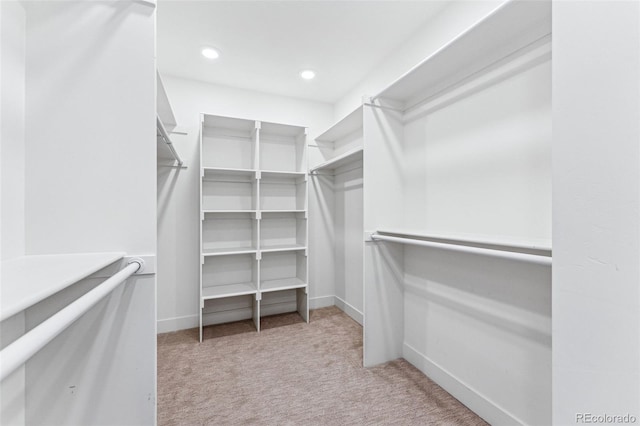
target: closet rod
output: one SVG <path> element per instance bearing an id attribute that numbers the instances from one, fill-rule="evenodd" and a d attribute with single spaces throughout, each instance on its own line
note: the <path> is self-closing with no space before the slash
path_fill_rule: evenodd
<path id="1" fill-rule="evenodd" d="M 501 250 L 486 248 L 469 246 L 452 243 L 445 243 L 421 240 L 422 239 L 395 237 L 373 233 L 370 238 L 375 241 L 385 241 L 411 245 L 447 250 L 473 254 L 486 255 L 512 260 L 520 261 L 538 264 L 547 266 L 551 266 L 553 257 L 549 256 L 535 254 Z"/>
<path id="2" fill-rule="evenodd" d="M 142 259 L 135 258 L 124 268 L 87 293 L 68 305 L 0 351 L 0 382 L 25 363 L 41 349 L 101 300 L 132 275 L 145 266 Z"/>
<path id="3" fill-rule="evenodd" d="M 176 151 L 161 120 L 159 116 L 157 116 L 157 128 L 160 133 L 160 135 L 163 139 L 165 143 L 168 147 L 179 166 L 183 166 L 183 162 Z"/>

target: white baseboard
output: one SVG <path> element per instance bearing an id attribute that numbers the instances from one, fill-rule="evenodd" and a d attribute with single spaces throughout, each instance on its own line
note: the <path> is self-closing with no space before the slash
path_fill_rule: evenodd
<path id="1" fill-rule="evenodd" d="M 309 300 L 309 309 L 316 309 L 325 307 L 334 306 L 335 304 L 335 300 L 333 294 L 328 296 L 310 297 Z"/>
<path id="2" fill-rule="evenodd" d="M 338 296 L 334 296 L 335 300 L 335 305 L 353 319 L 361 325 L 363 325 L 363 313 L 348 303 Z"/>
<path id="3" fill-rule="evenodd" d="M 309 298 L 309 309 L 315 309 L 332 306 L 336 306 L 343 311 L 361 325 L 363 324 L 363 314 L 358 310 L 337 296 L 329 295 Z M 198 327 L 198 314 L 185 316 L 163 319 L 157 321 L 157 334 L 171 332 Z M 236 309 L 224 312 L 203 313 L 204 324 L 227 322 L 242 320 L 253 317 L 251 309 L 246 309 Z M 261 309 L 261 316 L 271 315 L 284 312 L 295 311 L 295 301 L 293 305 L 282 306 L 281 302 L 272 305 L 262 304 Z"/>
<path id="4" fill-rule="evenodd" d="M 157 332 L 158 334 L 193 328 L 198 327 L 199 323 L 199 319 L 198 315 L 189 315 L 187 316 L 177 317 L 159 320 L 157 322 Z"/>
<path id="5" fill-rule="evenodd" d="M 524 422 L 494 403 L 479 392 L 466 384 L 408 344 L 404 342 L 403 347 L 403 357 L 410 363 L 443 388 L 466 406 L 477 414 L 490 424 L 496 425 L 519 424 L 526 424 Z"/>

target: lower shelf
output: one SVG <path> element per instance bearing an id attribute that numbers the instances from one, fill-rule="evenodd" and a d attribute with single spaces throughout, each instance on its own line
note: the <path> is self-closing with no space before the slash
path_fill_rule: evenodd
<path id="1" fill-rule="evenodd" d="M 303 288 L 308 285 L 303 281 L 298 278 L 284 278 L 286 279 L 281 279 L 265 281 L 261 282 L 260 287 L 260 292 L 268 292 L 286 290 L 290 289 Z"/>
<path id="2" fill-rule="evenodd" d="M 253 283 L 238 283 L 234 284 L 206 287 L 202 287 L 202 299 L 205 300 L 229 297 L 239 296 L 243 295 L 256 294 L 258 291 Z"/>
<path id="3" fill-rule="evenodd" d="M 242 254 L 246 254 L 257 253 L 257 248 L 248 246 L 246 247 L 222 248 L 206 248 L 202 250 L 202 256 L 218 256 L 229 255 Z"/>
<path id="4" fill-rule="evenodd" d="M 261 246 L 261 252 L 273 252 L 290 251 L 305 250 L 307 247 L 303 244 L 278 244 L 276 245 L 267 245 Z"/>

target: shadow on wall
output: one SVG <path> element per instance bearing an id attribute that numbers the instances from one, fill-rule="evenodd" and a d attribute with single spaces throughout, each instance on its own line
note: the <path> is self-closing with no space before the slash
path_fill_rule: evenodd
<path id="1" fill-rule="evenodd" d="M 429 303 L 438 305 L 474 319 L 517 335 L 536 341 L 545 346 L 551 347 L 551 267 L 484 256 L 425 248 L 405 247 L 405 292 L 413 297 L 425 299 Z"/>

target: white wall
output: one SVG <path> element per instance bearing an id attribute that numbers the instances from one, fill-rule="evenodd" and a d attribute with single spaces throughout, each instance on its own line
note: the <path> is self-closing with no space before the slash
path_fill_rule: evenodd
<path id="1" fill-rule="evenodd" d="M 155 110 L 149 108 L 148 98 L 155 99 L 154 59 L 153 8 L 136 2 L 108 2 L 86 6 L 79 2 L 66 2 L 49 5 L 37 2 L 28 7 L 27 50 L 27 72 L 26 191 L 26 249 L 29 254 L 125 250 L 130 253 L 155 253 L 155 221 L 150 215 L 150 209 L 155 210 L 155 143 L 149 147 L 149 129 L 155 127 Z"/>
<path id="2" fill-rule="evenodd" d="M 25 2 L 26 26 L 25 240 L 26 254 L 114 251 L 154 255 L 156 250 L 155 57 L 155 29 L 154 8 L 139 2 L 71 2 Z M 26 424 L 155 424 L 156 335 L 155 330 L 155 276 L 145 275 L 131 279 L 46 346 L 26 364 Z M 97 279 L 83 281 L 27 310 L 25 314 L 26 329 L 31 328 L 96 284 Z"/>
<path id="3" fill-rule="evenodd" d="M 308 143 L 313 144 L 313 138 L 332 124 L 332 105 L 300 100 L 210 84 L 169 76 L 162 77 L 180 129 L 187 130 L 188 135 L 173 135 L 176 148 L 188 167 L 187 169 L 158 169 L 158 264 L 158 331 L 163 332 L 198 326 L 199 292 L 198 270 L 199 266 L 199 224 L 198 200 L 199 160 L 198 153 L 199 113 L 206 113 L 265 121 L 305 126 L 309 128 Z M 309 251 L 310 261 L 310 302 L 312 308 L 324 304 L 333 304 L 333 277 L 331 273 L 314 267 L 314 256 L 332 256 L 331 240 L 318 229 L 319 218 L 314 217 L 312 212 L 310 219 Z M 318 203 L 314 188 L 310 183 L 309 211 L 316 212 Z M 315 149 L 311 149 L 310 156 L 315 155 Z"/>
<path id="4" fill-rule="evenodd" d="M 553 420 L 557 425 L 581 423 L 576 416 L 581 413 L 616 416 L 630 414 L 640 421 L 640 246 L 640 34 L 640 6 L 638 2 L 553 2 L 553 119 L 554 133 L 553 156 L 553 241 L 554 247 L 553 286 Z"/>
<path id="5" fill-rule="evenodd" d="M 476 1 L 453 1 L 434 16 L 423 26 L 372 69 L 368 75 L 356 86 L 335 103 L 334 116 L 335 121 L 341 119 L 361 104 L 363 94 L 370 96 L 377 94 L 456 36 L 501 4 L 504 0 L 480 0 Z"/>
<path id="6" fill-rule="evenodd" d="M 0 140 L 2 141 L 1 180 L 2 207 L 1 216 L 1 258 L 4 260 L 24 255 L 25 251 L 25 146 L 24 142 L 25 122 L 25 12 L 22 4 L 16 1 L 2 1 L 1 6 L 1 56 L 1 102 L 2 120 Z"/>
<path id="7" fill-rule="evenodd" d="M 352 164 L 337 169 L 333 179 L 334 213 L 334 220 L 335 285 L 336 304 L 362 325 L 363 321 L 363 241 L 363 174 L 362 163 L 356 165 Z"/>
<path id="8" fill-rule="evenodd" d="M 25 100 L 25 53 L 26 19 L 25 10 L 20 2 L 4 1 L 0 3 L 0 162 L 0 209 L 0 259 L 5 260 L 24 255 L 25 251 L 24 196 L 25 173 L 24 130 Z M 0 423 L 10 425 L 23 424 L 25 420 L 25 370 L 22 366 L 0 384 Z M 0 323 L 0 349 L 25 332 L 25 313 L 20 313 Z"/>
<path id="9" fill-rule="evenodd" d="M 546 61 L 500 81 L 470 96 L 466 96 L 450 105 L 422 114 L 406 123 L 404 133 L 404 155 L 403 164 L 405 193 L 404 216 L 398 217 L 397 227 L 419 230 L 424 233 L 454 236 L 458 235 L 489 236 L 495 239 L 504 238 L 509 240 L 542 241 L 551 245 L 551 61 Z"/>

